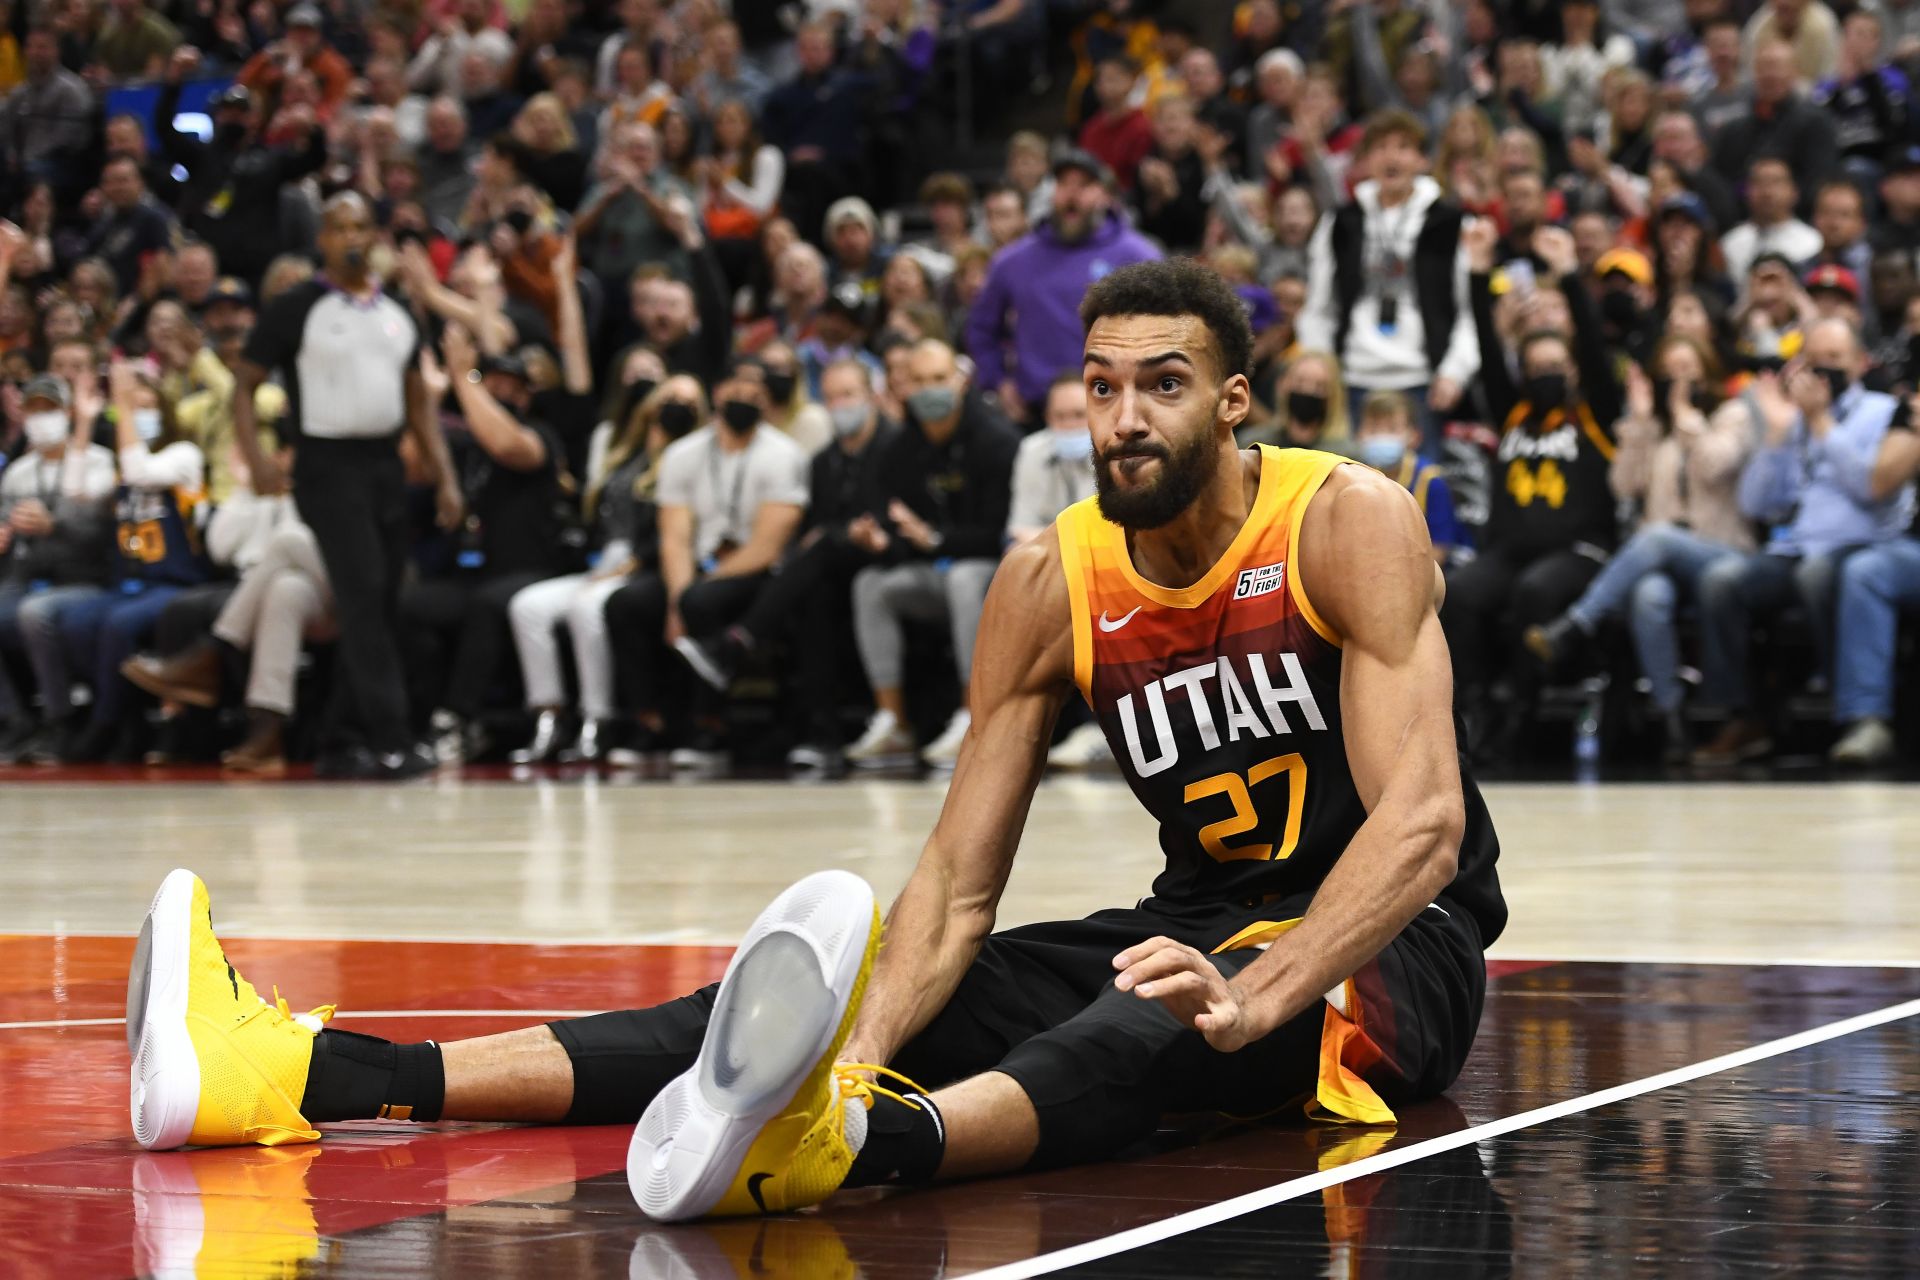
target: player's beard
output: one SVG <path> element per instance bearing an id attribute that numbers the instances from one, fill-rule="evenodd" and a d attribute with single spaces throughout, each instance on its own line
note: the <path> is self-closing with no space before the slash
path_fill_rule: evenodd
<path id="1" fill-rule="evenodd" d="M 1212 431 L 1198 431 L 1171 448 L 1149 440 L 1118 446 L 1101 455 L 1095 470 L 1098 505 L 1103 518 L 1132 531 L 1162 528 L 1187 510 L 1212 481 L 1219 465 L 1220 453 Z M 1130 456 L 1151 456 L 1160 460 L 1159 475 L 1149 483 L 1121 488 L 1114 479 L 1113 468 L 1118 460 Z"/>

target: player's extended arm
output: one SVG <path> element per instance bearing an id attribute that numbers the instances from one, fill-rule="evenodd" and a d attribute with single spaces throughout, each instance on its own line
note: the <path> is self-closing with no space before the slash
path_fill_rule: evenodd
<path id="1" fill-rule="evenodd" d="M 1341 712 L 1348 759 L 1357 791 L 1369 815 L 1320 887 L 1304 919 L 1229 983 L 1197 953 L 1160 938 L 1118 956 L 1119 986 L 1163 1003 L 1221 1050 L 1237 1050 L 1308 1009 L 1372 958 L 1453 880 L 1464 823 L 1464 805 L 1453 729 L 1450 661 L 1436 610 L 1436 571 L 1423 518 L 1409 493 L 1384 477 L 1346 466 L 1331 476 L 1304 516 L 1298 560 L 1316 609 L 1343 638 Z"/>
<path id="2" fill-rule="evenodd" d="M 965 738 L 942 813 L 910 878 L 888 913 L 885 936 L 856 1025 L 842 1055 L 844 1061 L 884 1064 L 943 1009 L 992 928 L 1059 709 L 1072 687 L 1073 651 L 1069 603 L 1056 536 L 1050 532 L 1008 554 L 989 591 L 980 627 L 969 697 L 973 725 Z"/>

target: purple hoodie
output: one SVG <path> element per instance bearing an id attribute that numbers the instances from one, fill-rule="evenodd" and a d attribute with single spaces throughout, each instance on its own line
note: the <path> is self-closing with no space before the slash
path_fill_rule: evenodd
<path id="1" fill-rule="evenodd" d="M 1009 353 L 1015 366 L 1013 374 L 1021 398 L 1037 412 L 1053 379 L 1064 370 L 1077 370 L 1082 362 L 1084 332 L 1077 311 L 1087 287 L 1116 268 L 1164 256 L 1152 241 L 1132 229 L 1121 213 L 1112 210 L 1084 242 L 1067 246 L 1056 237 L 1050 221 L 1041 223 L 1036 231 L 1010 244 L 995 257 L 982 290 L 969 312 L 966 347 L 977 367 L 976 386 L 992 391 L 1006 378 Z"/>

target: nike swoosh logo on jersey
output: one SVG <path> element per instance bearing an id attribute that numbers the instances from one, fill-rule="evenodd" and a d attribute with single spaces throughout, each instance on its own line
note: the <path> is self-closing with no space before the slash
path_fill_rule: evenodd
<path id="1" fill-rule="evenodd" d="M 1127 625 L 1143 606 L 1137 606 L 1117 620 L 1110 619 L 1104 609 L 1097 623 L 1102 632 L 1109 633 L 1116 632 Z"/>

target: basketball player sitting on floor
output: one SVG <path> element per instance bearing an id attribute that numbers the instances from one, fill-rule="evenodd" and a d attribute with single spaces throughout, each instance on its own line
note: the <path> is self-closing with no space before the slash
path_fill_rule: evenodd
<path id="1" fill-rule="evenodd" d="M 1238 298 L 1216 275 L 1187 261 L 1126 266 L 1093 285 L 1081 307 L 1098 492 L 1006 558 L 988 598 L 970 696 L 973 721 L 938 824 L 882 931 L 870 888 L 844 871 L 808 876 L 756 920 L 720 983 L 655 1009 L 616 1012 L 448 1044 L 394 1045 L 267 1004 L 227 964 L 211 928 L 206 887 L 187 870 L 167 877 L 143 929 L 130 985 L 134 1133 L 145 1147 L 314 1141 L 318 1124 L 365 1117 L 631 1124 L 629 1180 L 642 1211 L 661 1220 L 798 1209 L 848 1187 L 929 1181 L 1103 1159 L 1148 1136 L 1166 1111 L 1267 1115 L 1295 1101 L 1316 1118 L 1375 1124 L 1454 1081 L 1475 1034 L 1484 996 L 1484 952 L 1506 921 L 1488 812 L 1457 762 L 1447 653 L 1435 609 L 1442 586 L 1421 514 L 1405 490 L 1373 470 L 1310 450 L 1236 449 L 1233 432 L 1249 411 L 1249 330 Z M 994 933 L 995 916 L 1062 701 L 1077 687 L 1092 707 L 1135 794 L 1159 821 L 1166 868 L 1138 906 Z M 1099 846 L 1064 851 L 1099 876 Z"/>

